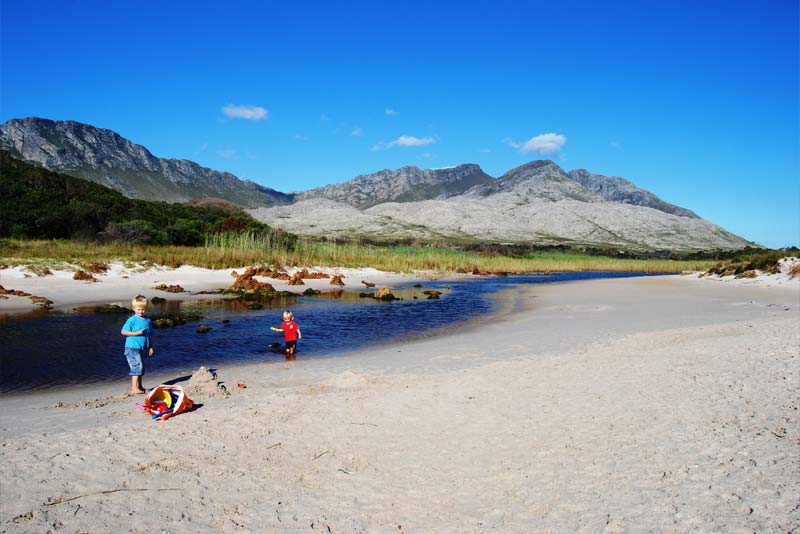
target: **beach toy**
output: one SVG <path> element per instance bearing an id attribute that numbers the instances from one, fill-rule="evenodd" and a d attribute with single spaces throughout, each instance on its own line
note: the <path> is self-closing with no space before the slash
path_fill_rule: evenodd
<path id="1" fill-rule="evenodd" d="M 135 405 L 139 408 L 144 411 L 146 411 L 148 410 L 147 407 L 140 403 L 135 403 Z"/>
<path id="2" fill-rule="evenodd" d="M 152 416 L 152 419 L 155 420 L 173 413 L 173 409 L 170 409 L 163 412 L 156 414 Z"/>
<path id="3" fill-rule="evenodd" d="M 157 419 L 162 421 L 179 414 L 192 409 L 193 405 L 193 401 L 187 396 L 181 386 L 161 384 L 155 387 L 146 395 L 144 403 L 147 412 L 152 415 L 154 420 Z"/>
<path id="4" fill-rule="evenodd" d="M 155 402 L 162 402 L 166 405 L 166 409 L 172 407 L 173 403 L 173 398 L 169 390 L 163 389 L 156 394 L 152 400 Z"/>
<path id="5" fill-rule="evenodd" d="M 241 389 L 247 388 L 245 387 L 247 386 L 243 383 L 237 383 L 237 387 Z"/>
<path id="6" fill-rule="evenodd" d="M 273 331 L 280 331 L 280 329 L 276 327 L 275 328 L 274 326 L 269 328 Z"/>

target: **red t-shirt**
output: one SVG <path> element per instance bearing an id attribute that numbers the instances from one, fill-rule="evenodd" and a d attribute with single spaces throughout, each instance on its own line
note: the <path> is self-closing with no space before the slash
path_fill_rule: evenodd
<path id="1" fill-rule="evenodd" d="M 298 326 L 296 322 L 292 320 L 293 321 L 284 321 L 282 328 L 284 332 L 284 337 L 285 341 L 293 341 L 297 339 Z"/>

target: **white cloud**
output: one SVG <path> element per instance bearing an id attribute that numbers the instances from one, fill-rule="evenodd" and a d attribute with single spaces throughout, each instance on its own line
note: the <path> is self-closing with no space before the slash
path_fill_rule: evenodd
<path id="1" fill-rule="evenodd" d="M 484 148 L 479 150 L 480 153 L 490 153 L 493 151 L 489 148 Z"/>
<path id="2" fill-rule="evenodd" d="M 619 151 L 623 151 L 624 149 L 621 143 L 615 142 L 616 141 L 612 141 L 610 144 L 611 147 Z"/>
<path id="3" fill-rule="evenodd" d="M 309 137 L 301 134 L 300 133 L 296 133 L 295 135 L 294 133 L 293 139 L 299 141 L 304 141 L 309 140 Z"/>
<path id="4" fill-rule="evenodd" d="M 412 136 L 402 135 L 396 140 L 390 143 L 390 145 L 405 146 L 421 146 L 435 143 L 436 142 L 432 137 L 419 138 Z"/>
<path id="5" fill-rule="evenodd" d="M 355 129 L 351 131 L 350 135 L 358 137 L 363 136 L 364 133 L 362 128 L 360 127 L 356 127 Z"/>
<path id="6" fill-rule="evenodd" d="M 534 137 L 525 142 L 518 142 L 508 138 L 504 139 L 509 145 L 525 153 L 535 153 L 544 155 L 555 154 L 559 153 L 567 140 L 566 135 L 551 133 L 546 133 Z"/>
<path id="7" fill-rule="evenodd" d="M 392 108 L 386 108 L 385 110 L 385 114 L 389 116 L 394 116 L 399 114 L 399 112 Z"/>
<path id="8" fill-rule="evenodd" d="M 436 143 L 436 140 L 430 137 L 418 138 L 414 136 L 402 135 L 395 140 L 390 142 L 380 142 L 372 147 L 373 151 L 393 148 L 394 146 L 407 147 L 423 146 Z"/>
<path id="9" fill-rule="evenodd" d="M 328 122 L 332 119 L 326 115 L 325 116 L 324 114 L 320 116 L 320 122 L 323 123 Z"/>
<path id="10" fill-rule="evenodd" d="M 228 105 L 223 106 L 222 111 L 228 118 L 237 118 L 249 120 L 262 120 L 266 118 L 268 114 L 268 110 L 259 106 L 251 106 L 226 104 Z"/>
<path id="11" fill-rule="evenodd" d="M 221 157 L 226 159 L 235 160 L 239 158 L 236 149 L 223 149 L 216 151 L 217 155 Z"/>

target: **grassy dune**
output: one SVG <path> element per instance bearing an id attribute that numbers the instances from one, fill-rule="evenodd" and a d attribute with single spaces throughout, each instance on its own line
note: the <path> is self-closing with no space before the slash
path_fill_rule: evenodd
<path id="1" fill-rule="evenodd" d="M 59 263 L 93 262 L 102 263 L 117 261 L 136 263 L 149 263 L 174 267 L 188 265 L 217 269 L 259 264 L 283 267 L 301 266 L 371 267 L 381 270 L 400 272 L 410 272 L 416 270 L 429 270 L 442 272 L 471 271 L 476 268 L 482 271 L 525 272 L 564 271 L 630 271 L 652 273 L 676 273 L 688 270 L 706 270 L 716 263 L 710 260 L 682 261 L 654 259 L 623 259 L 566 253 L 541 253 L 513 256 L 487 255 L 450 249 L 419 246 L 379 246 L 327 243 L 301 239 L 294 243 L 288 244 L 282 240 L 272 240 L 268 237 L 241 234 L 212 236 L 206 239 L 205 246 L 194 247 L 131 245 L 116 243 L 86 243 L 63 240 L 0 240 L 0 263 L 11 265 L 55 265 Z"/>

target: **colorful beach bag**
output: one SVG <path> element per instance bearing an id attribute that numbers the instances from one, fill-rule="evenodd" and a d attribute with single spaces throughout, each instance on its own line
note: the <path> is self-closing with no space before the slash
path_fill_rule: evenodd
<path id="1" fill-rule="evenodd" d="M 173 385 L 158 385 L 151 390 L 144 399 L 144 410 L 152 415 L 153 419 L 161 420 L 165 420 L 180 413 L 190 410 L 193 406 L 193 402 L 185 393 L 181 386 Z"/>

